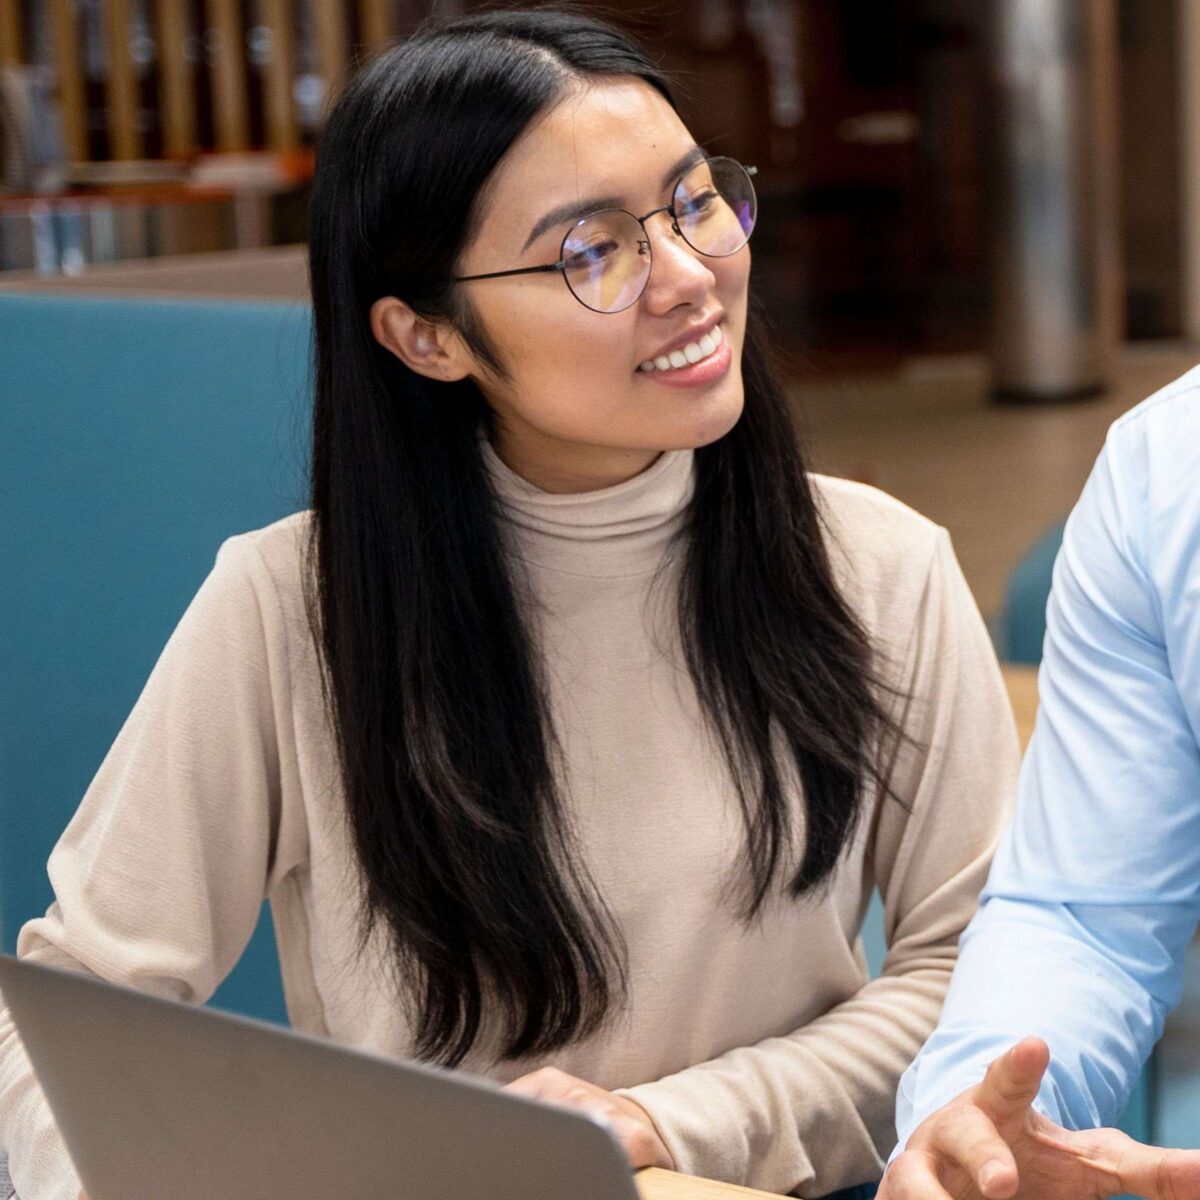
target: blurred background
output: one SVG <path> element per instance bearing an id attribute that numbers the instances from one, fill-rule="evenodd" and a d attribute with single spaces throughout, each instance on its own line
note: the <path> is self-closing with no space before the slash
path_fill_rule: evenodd
<path id="1" fill-rule="evenodd" d="M 1200 0 L 658 0 L 607 4 L 602 12 L 631 29 L 674 76 L 684 117 L 702 145 L 758 166 L 762 216 L 754 238 L 755 280 L 816 467 L 882 487 L 947 527 L 1002 657 L 1022 729 L 1032 725 L 1046 594 L 1060 531 L 1112 420 L 1200 359 Z M 0 815 L 4 945 L 46 899 L 45 857 L 222 538 L 303 505 L 306 322 L 305 201 L 323 111 L 353 65 L 435 17 L 484 7 L 463 0 L 0 0 L 0 500 L 13 518 L 0 533 L 5 613 L 2 787 L 31 801 Z M 1200 1142 L 1200 984 L 1177 1016 L 1129 1117 L 1133 1131 L 1179 1145 Z M 253 983 L 233 983 L 228 1003 L 271 1014 Z"/>
<path id="2" fill-rule="evenodd" d="M 606 6 L 650 46 L 677 81 L 684 116 L 703 145 L 759 166 L 762 211 L 755 241 L 756 281 L 807 422 L 819 466 L 879 483 L 950 527 L 984 613 L 1000 616 L 1006 577 L 1032 542 L 1068 509 L 1112 415 L 1190 365 L 1189 337 L 1200 337 L 1200 174 L 1187 168 L 1200 157 L 1200 55 L 1192 0 L 660 0 Z M 312 149 L 326 104 L 354 63 L 434 17 L 479 7 L 463 0 L 0 0 L 0 282 L 225 290 L 250 295 L 304 295 L 300 250 L 182 264 L 154 259 L 302 244 Z M 1006 401 L 1053 401 L 1048 411 L 1015 413 Z M 99 270 L 117 262 L 151 269 Z M 1090 404 L 1057 405 L 1090 394 Z"/>

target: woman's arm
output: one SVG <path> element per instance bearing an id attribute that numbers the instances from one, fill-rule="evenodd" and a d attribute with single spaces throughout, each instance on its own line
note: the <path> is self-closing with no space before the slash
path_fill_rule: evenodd
<path id="1" fill-rule="evenodd" d="M 879 1176 L 893 1139 L 892 1109 L 897 1081 L 936 1021 L 956 958 L 957 940 L 972 915 L 1015 785 L 1018 755 L 1012 716 L 992 647 L 944 533 L 938 532 L 918 610 L 887 616 L 891 626 L 909 631 L 897 685 L 911 698 L 899 704 L 902 722 L 913 743 L 900 752 L 893 779 L 896 798 L 882 800 L 873 829 L 863 829 L 884 906 L 889 949 L 882 976 L 802 1029 L 746 1047 L 626 1092 L 651 1115 L 680 1170 L 775 1191 L 820 1194 Z"/>
<path id="2" fill-rule="evenodd" d="M 251 538 L 229 542 L 165 649 L 145 689 L 50 859 L 49 870 L 56 900 L 44 917 L 29 922 L 21 931 L 17 952 L 23 957 L 75 969 L 166 997 L 204 1003 L 236 962 L 255 928 L 264 896 L 289 867 L 298 849 L 297 831 L 287 831 L 281 811 L 281 742 L 289 737 L 286 647 L 274 584 Z M 0 1011 L 0 1142 L 9 1148 L 11 1174 L 21 1200 L 74 1200 L 80 1187 L 7 1011 Z"/>

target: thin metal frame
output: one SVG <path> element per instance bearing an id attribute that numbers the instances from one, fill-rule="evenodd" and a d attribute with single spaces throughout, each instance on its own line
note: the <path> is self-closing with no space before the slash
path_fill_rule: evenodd
<path id="1" fill-rule="evenodd" d="M 645 223 L 654 216 L 664 212 L 671 214 L 673 232 L 682 238 L 694 251 L 707 257 L 728 257 L 742 249 L 748 242 L 750 233 L 739 247 L 723 255 L 709 254 L 695 246 L 679 228 L 675 205 L 675 193 L 685 177 L 696 169 L 694 165 L 680 177 L 673 190 L 671 203 L 657 208 L 640 217 L 622 208 L 603 209 L 580 218 L 565 234 L 560 245 L 558 262 L 535 266 L 484 273 L 454 278 L 452 282 L 464 282 L 551 272 L 565 273 L 567 265 L 564 255 L 566 242 L 580 225 L 606 212 L 620 212 L 633 218 L 641 227 L 647 237 L 638 244 L 645 247 L 645 253 L 652 255 L 651 245 Z M 756 166 L 747 166 L 727 156 L 717 156 L 701 162 L 713 162 L 720 158 L 736 164 L 752 180 L 757 173 Z M 609 311 L 593 309 L 582 301 L 568 283 L 568 289 L 577 301 L 593 311 L 604 312 Z M 751 189 L 757 205 L 757 197 L 751 182 Z"/>

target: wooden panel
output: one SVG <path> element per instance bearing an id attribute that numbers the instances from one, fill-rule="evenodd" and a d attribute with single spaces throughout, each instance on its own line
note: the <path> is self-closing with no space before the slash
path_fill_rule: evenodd
<path id="1" fill-rule="evenodd" d="M 208 0 L 207 7 L 210 29 L 215 37 L 215 50 L 213 64 L 213 98 L 217 148 L 223 152 L 249 149 L 249 133 L 246 84 L 239 0 Z"/>
<path id="2" fill-rule="evenodd" d="M 131 0 L 106 0 L 102 5 L 108 56 L 108 68 L 106 86 L 111 158 L 119 161 L 141 158 L 142 141 L 137 122 L 138 112 L 137 80 L 130 50 L 131 18 Z"/>
<path id="3" fill-rule="evenodd" d="M 187 0 L 157 0 L 157 10 L 160 52 L 160 100 L 165 154 L 169 156 L 188 156 L 196 147 L 196 119 L 193 70 L 184 52 L 189 29 Z"/>
<path id="4" fill-rule="evenodd" d="M 376 52 L 389 44 L 395 35 L 393 5 L 391 0 L 359 0 L 360 27 L 364 46 L 369 53 Z"/>
<path id="5" fill-rule="evenodd" d="M 21 11 L 20 0 L 0 0 L 0 66 L 13 66 L 22 64 Z"/>
<path id="6" fill-rule="evenodd" d="M 54 61 L 63 126 L 64 139 L 68 155 L 74 161 L 85 161 L 88 156 L 84 83 L 81 60 L 78 28 L 73 0 L 50 0 L 50 11 Z"/>
<path id="7" fill-rule="evenodd" d="M 316 36 L 319 71 L 325 83 L 327 100 L 337 93 L 345 74 L 347 65 L 346 22 L 343 0 L 313 0 L 313 12 Z"/>
<path id="8" fill-rule="evenodd" d="M 273 150 L 288 151 L 296 148 L 299 142 L 292 94 L 293 78 L 293 33 L 294 5 L 292 0 L 261 0 L 261 20 L 270 32 L 271 56 L 265 67 L 264 94 L 268 147 Z"/>

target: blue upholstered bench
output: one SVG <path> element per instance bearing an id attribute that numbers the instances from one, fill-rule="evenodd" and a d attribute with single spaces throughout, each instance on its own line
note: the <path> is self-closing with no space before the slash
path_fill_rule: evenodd
<path id="1" fill-rule="evenodd" d="M 1041 661 L 1046 625 L 1046 608 L 1051 586 L 1053 568 L 1063 538 L 1064 524 L 1060 522 L 1051 527 L 1026 553 L 1009 576 L 998 628 L 998 650 L 1002 658 L 1008 662 L 1037 665 Z"/>
<path id="2" fill-rule="evenodd" d="M 3 946 L 11 952 L 21 923 L 44 910 L 50 898 L 45 860 L 136 699 L 163 645 L 209 568 L 222 540 L 304 506 L 310 310 L 294 304 L 157 300 L 0 292 L 0 564 L 0 731 L 0 908 Z M 267 1019 L 285 1020 L 273 936 L 265 917 L 242 961 L 214 998 L 215 1004 Z"/>

